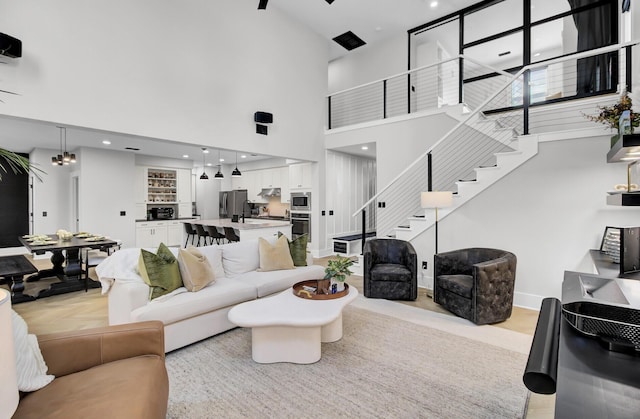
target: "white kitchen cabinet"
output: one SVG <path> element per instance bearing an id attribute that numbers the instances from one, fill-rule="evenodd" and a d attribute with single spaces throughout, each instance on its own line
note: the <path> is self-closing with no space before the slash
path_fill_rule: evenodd
<path id="1" fill-rule="evenodd" d="M 167 240 L 166 244 L 169 246 L 181 246 L 184 242 L 183 238 L 184 228 L 183 223 L 179 221 L 166 221 L 167 235 Z"/>
<path id="2" fill-rule="evenodd" d="M 149 248 L 155 249 L 162 243 L 168 246 L 181 246 L 184 241 L 184 227 L 182 222 L 177 220 L 167 220 L 165 221 L 149 221 L 136 223 L 136 247 Z"/>
<path id="3" fill-rule="evenodd" d="M 289 167 L 282 167 L 279 168 L 281 183 L 280 181 L 281 195 L 281 203 L 290 203 L 290 196 L 289 173 Z"/>
<path id="4" fill-rule="evenodd" d="M 247 172 L 245 172 L 239 177 L 232 177 L 231 180 L 232 190 L 237 190 L 248 189 L 248 179 Z"/>
<path id="5" fill-rule="evenodd" d="M 136 203 L 154 203 L 161 202 L 165 203 L 184 202 L 192 202 L 191 173 L 190 169 L 170 169 L 136 166 L 136 173 L 134 181 L 135 195 Z"/>
<path id="6" fill-rule="evenodd" d="M 147 222 L 140 222 L 136 223 L 136 247 L 147 248 L 157 248 L 161 242 L 167 244 L 167 226 L 164 221 L 151 221 Z"/>
<path id="7" fill-rule="evenodd" d="M 190 202 L 182 202 L 178 204 L 178 218 L 184 218 L 191 217 L 192 215 L 192 203 Z"/>
<path id="8" fill-rule="evenodd" d="M 266 169 L 259 171 L 261 174 L 261 184 L 263 188 L 274 188 L 281 187 L 281 182 L 282 182 L 280 173 L 279 168 L 269 168 L 271 169 Z"/>
<path id="9" fill-rule="evenodd" d="M 146 203 L 148 197 L 147 188 L 148 184 L 147 179 L 147 168 L 142 166 L 136 166 L 135 168 L 134 191 L 135 189 L 135 203 Z M 146 208 L 145 211 L 146 214 Z"/>
<path id="10" fill-rule="evenodd" d="M 136 203 L 135 206 L 135 219 L 138 220 L 143 220 L 147 219 L 147 204 L 143 203 Z"/>
<path id="11" fill-rule="evenodd" d="M 263 200 L 258 194 L 262 189 L 260 182 L 260 171 L 256 170 L 257 171 L 249 171 L 245 172 L 247 177 L 247 199 L 252 202 L 262 202 Z M 245 175 L 243 172 L 243 176 Z"/>
<path id="12" fill-rule="evenodd" d="M 294 164 L 289 166 L 289 187 L 291 190 L 298 189 L 312 189 L 312 163 L 302 163 L 300 164 Z"/>
<path id="13" fill-rule="evenodd" d="M 177 169 L 177 197 L 178 203 L 191 203 L 191 171 L 188 169 Z"/>

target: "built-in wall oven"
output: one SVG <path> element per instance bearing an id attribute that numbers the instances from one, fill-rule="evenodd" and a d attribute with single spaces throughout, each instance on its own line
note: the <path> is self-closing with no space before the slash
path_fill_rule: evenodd
<path id="1" fill-rule="evenodd" d="M 311 214 L 309 213 L 291 212 L 290 217 L 291 217 L 292 231 L 292 239 L 294 240 L 304 234 L 308 234 L 308 241 L 311 242 L 311 226 L 310 221 Z"/>
<path id="2" fill-rule="evenodd" d="M 291 194 L 290 209 L 293 213 L 293 211 L 311 211 L 311 192 L 293 192 Z"/>

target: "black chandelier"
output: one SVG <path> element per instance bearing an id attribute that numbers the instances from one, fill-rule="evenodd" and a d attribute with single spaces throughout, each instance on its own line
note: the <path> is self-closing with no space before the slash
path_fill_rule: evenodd
<path id="1" fill-rule="evenodd" d="M 214 176 L 214 178 L 218 180 L 222 180 L 224 177 L 223 173 L 221 171 L 221 164 L 220 149 L 219 152 L 219 156 L 218 163 L 219 161 L 218 167 L 218 171 Z"/>
<path id="2" fill-rule="evenodd" d="M 200 177 L 201 180 L 208 180 L 209 178 L 207 174 L 206 173 L 205 154 L 209 152 L 208 151 L 206 148 L 202 148 L 203 154 L 203 172 L 201 176 Z"/>
<path id="3" fill-rule="evenodd" d="M 232 172 L 232 177 L 241 177 L 242 175 L 238 168 L 237 167 L 237 151 L 236 153 L 236 166 L 235 168 Z"/>
<path id="4" fill-rule="evenodd" d="M 68 165 L 71 163 L 76 163 L 76 154 L 67 152 L 66 131 L 66 127 L 56 127 L 60 129 L 60 152 L 55 156 L 51 158 L 52 165 L 57 166 Z M 63 149 L 63 136 L 64 138 L 64 152 Z"/>

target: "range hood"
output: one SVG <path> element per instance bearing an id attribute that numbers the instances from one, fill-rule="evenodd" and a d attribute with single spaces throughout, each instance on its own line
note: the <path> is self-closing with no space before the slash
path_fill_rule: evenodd
<path id="1" fill-rule="evenodd" d="M 281 195 L 281 188 L 263 188 L 259 194 L 258 192 L 258 196 L 267 197 L 280 197 Z"/>

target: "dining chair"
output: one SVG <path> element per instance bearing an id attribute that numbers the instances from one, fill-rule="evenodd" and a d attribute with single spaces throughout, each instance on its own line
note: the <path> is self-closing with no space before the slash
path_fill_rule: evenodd
<path id="1" fill-rule="evenodd" d="M 239 242 L 240 240 L 239 236 L 236 233 L 234 228 L 230 227 L 224 227 L 225 237 L 229 242 Z"/>
<path id="2" fill-rule="evenodd" d="M 225 234 L 219 232 L 218 228 L 215 226 L 205 226 L 205 228 L 209 234 L 212 240 L 211 244 L 213 244 L 214 239 L 217 245 L 221 244 L 221 240 L 225 240 Z"/>
<path id="3" fill-rule="evenodd" d="M 199 224 L 195 224 L 196 229 L 198 237 L 198 241 L 197 246 L 200 246 L 201 240 L 201 238 L 204 238 L 204 245 L 208 245 L 209 244 L 207 238 L 208 237 L 210 237 L 209 232 L 205 230 L 203 225 Z"/>
<path id="4" fill-rule="evenodd" d="M 86 248 L 82 249 L 81 264 L 84 263 L 84 270 L 85 292 L 88 292 L 89 269 L 95 267 L 116 251 L 120 249 L 122 244 L 122 240 L 114 239 L 116 243 L 115 245 L 111 245 L 103 246 L 97 249 Z"/>
<path id="5" fill-rule="evenodd" d="M 192 224 L 187 222 L 184 222 L 184 227 L 186 235 L 187 235 L 184 247 L 186 248 L 189 240 L 189 237 L 191 237 L 191 242 L 192 246 L 197 233 L 194 229 Z"/>

